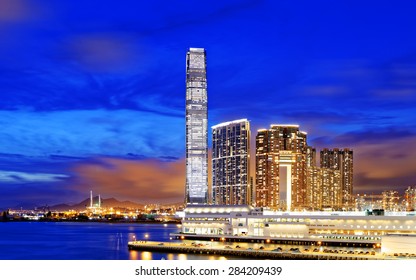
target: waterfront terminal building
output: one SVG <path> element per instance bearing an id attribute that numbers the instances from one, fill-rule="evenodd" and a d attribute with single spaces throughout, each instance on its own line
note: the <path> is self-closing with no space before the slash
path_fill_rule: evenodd
<path id="1" fill-rule="evenodd" d="M 382 252 L 389 253 L 399 251 L 405 251 L 409 253 L 416 253 L 416 215 L 412 212 L 390 212 L 386 213 L 382 210 L 375 210 L 371 212 L 283 212 L 270 211 L 265 208 L 254 208 L 250 206 L 205 206 L 190 205 L 183 211 L 181 232 L 174 235 L 177 239 L 186 239 L 239 242 L 248 242 L 284 244 L 360 247 L 368 247 L 381 248 Z M 405 248 L 399 248 L 405 238 Z"/>

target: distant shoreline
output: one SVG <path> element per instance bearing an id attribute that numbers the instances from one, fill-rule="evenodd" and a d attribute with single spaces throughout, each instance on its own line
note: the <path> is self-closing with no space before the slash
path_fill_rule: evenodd
<path id="1" fill-rule="evenodd" d="M 21 219 L 14 219 L 8 220 L 0 219 L 0 224 L 1 222 L 5 223 L 12 222 L 10 223 L 23 222 L 38 222 L 42 223 L 55 222 L 60 222 L 81 223 L 105 223 L 124 224 L 179 224 L 182 222 L 180 221 L 131 221 L 109 220 L 81 220 L 51 219 L 41 219 L 37 220 Z"/>

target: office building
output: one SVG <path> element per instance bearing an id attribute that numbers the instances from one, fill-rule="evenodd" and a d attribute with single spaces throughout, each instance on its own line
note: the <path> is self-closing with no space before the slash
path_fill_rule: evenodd
<path id="1" fill-rule="evenodd" d="M 185 198 L 185 202 L 189 204 L 204 204 L 208 203 L 208 148 L 207 93 L 206 64 L 206 51 L 202 48 L 190 48 L 187 53 L 186 68 L 186 175 Z"/>
<path id="2" fill-rule="evenodd" d="M 248 119 L 242 119 L 233 121 L 221 123 L 212 127 L 212 203 L 216 205 L 245 205 L 249 204 L 251 199 L 250 180 L 250 128 Z"/>

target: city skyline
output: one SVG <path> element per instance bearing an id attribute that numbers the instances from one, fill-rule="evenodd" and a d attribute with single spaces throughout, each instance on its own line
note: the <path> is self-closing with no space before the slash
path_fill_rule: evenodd
<path id="1" fill-rule="evenodd" d="M 411 36 L 416 20 L 412 14 L 414 3 L 403 3 L 372 5 L 355 1 L 326 4 L 304 2 L 300 5 L 267 1 L 232 1 L 225 3 L 193 3 L 186 1 L 173 5 L 169 2 L 137 3 L 131 0 L 120 3 L 102 1 L 99 10 L 94 2 L 85 3 L 44 1 L 40 3 L 28 0 L 1 0 L 0 19 L 0 94 L 0 120 L 2 127 L 0 138 L 0 207 L 12 207 L 22 204 L 42 204 L 79 202 L 91 190 L 104 196 L 141 202 L 183 202 L 185 181 L 185 91 L 184 54 L 190 47 L 205 48 L 208 54 L 209 106 L 208 126 L 236 119 L 247 118 L 253 132 L 277 122 L 298 124 L 310 135 L 309 144 L 317 149 L 350 148 L 354 150 L 354 193 L 368 193 L 394 189 L 404 193 L 405 188 L 416 185 L 414 157 L 416 136 L 414 107 L 416 103 L 416 38 Z"/>

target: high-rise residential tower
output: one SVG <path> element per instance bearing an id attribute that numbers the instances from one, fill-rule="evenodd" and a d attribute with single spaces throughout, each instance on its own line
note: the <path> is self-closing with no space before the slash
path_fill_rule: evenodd
<path id="1" fill-rule="evenodd" d="M 249 164 L 250 158 L 250 128 L 248 119 L 243 119 L 222 123 L 212 127 L 212 203 L 218 205 L 243 205 L 250 204 L 251 197 Z"/>
<path id="2" fill-rule="evenodd" d="M 340 171 L 335 169 L 319 167 L 315 166 L 310 166 L 312 167 L 308 167 L 307 186 L 307 198 L 306 202 L 308 209 L 315 210 L 331 209 L 338 210 L 343 207 L 342 200 L 342 196 L 340 175 Z"/>
<path id="3" fill-rule="evenodd" d="M 277 143 L 278 139 L 273 130 L 261 129 L 257 131 L 256 142 L 256 179 L 255 204 L 258 207 L 266 207 L 277 208 L 280 206 L 279 185 L 279 152 Z"/>
<path id="4" fill-rule="evenodd" d="M 300 131 L 298 125 L 271 125 L 270 130 L 259 130 L 256 139 L 256 206 L 261 207 L 267 207 L 291 210 L 302 208 L 306 206 L 307 164 L 308 160 L 307 153 L 307 136 L 305 132 Z"/>
<path id="5" fill-rule="evenodd" d="M 349 149 L 345 149 L 341 150 L 337 148 L 333 149 L 329 149 L 325 148 L 320 153 L 320 164 L 322 168 L 329 168 L 340 171 L 340 175 L 342 196 L 342 205 L 345 207 L 352 207 L 353 201 L 353 151 Z"/>
<path id="6" fill-rule="evenodd" d="M 189 204 L 203 204 L 208 203 L 208 149 L 207 92 L 206 65 L 206 51 L 202 48 L 190 48 L 187 53 L 186 68 L 186 175 L 185 202 Z"/>

